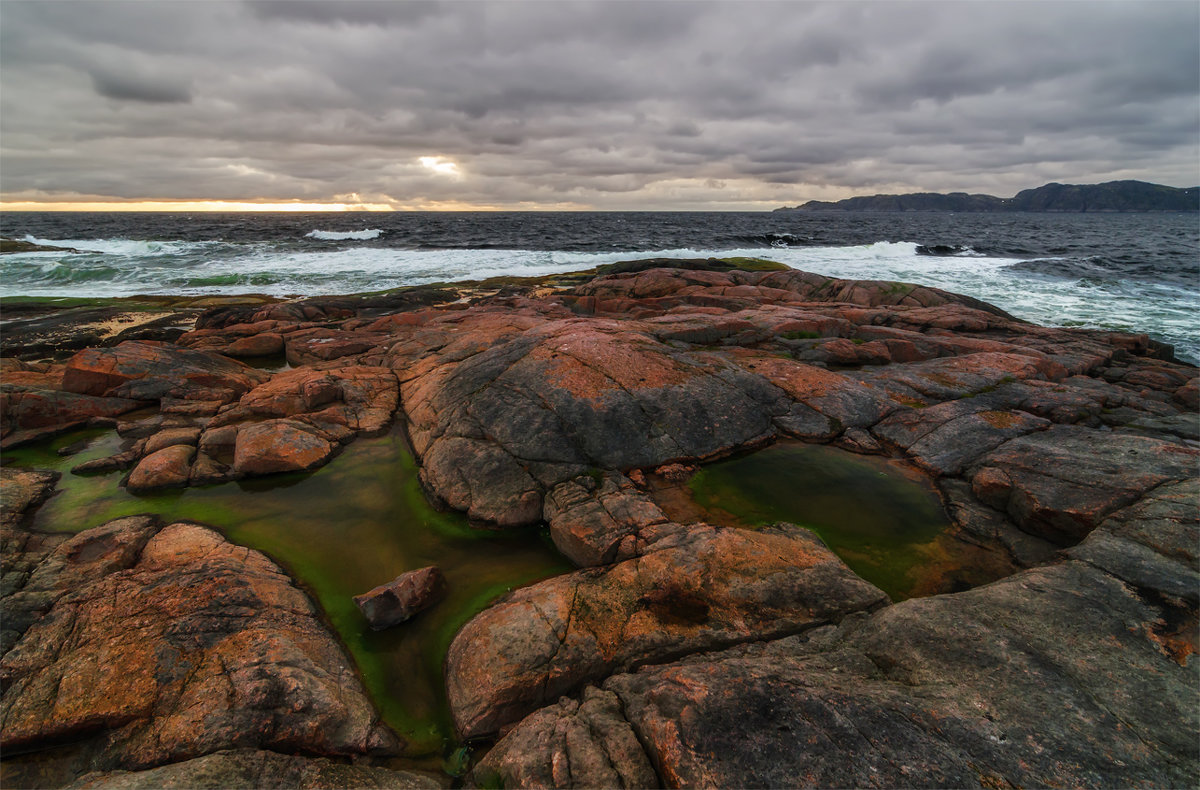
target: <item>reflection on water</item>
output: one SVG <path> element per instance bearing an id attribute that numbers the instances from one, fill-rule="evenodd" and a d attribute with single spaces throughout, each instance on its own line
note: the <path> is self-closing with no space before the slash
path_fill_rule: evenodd
<path id="1" fill-rule="evenodd" d="M 690 503 L 660 490 L 659 501 L 671 517 L 683 521 L 704 520 L 719 524 L 752 526 L 784 521 L 810 528 L 859 575 L 887 592 L 896 601 L 920 593 L 929 570 L 943 567 L 948 559 L 939 539 L 951 525 L 937 494 L 926 478 L 898 462 L 874 456 L 865 456 L 827 446 L 780 443 L 752 454 L 707 465 L 689 480 Z"/>
<path id="2" fill-rule="evenodd" d="M 416 467 L 399 433 L 356 441 L 328 465 L 314 472 L 135 496 L 117 485 L 123 473 L 84 477 L 68 474 L 72 466 L 119 451 L 123 441 L 112 432 L 100 429 L 74 433 L 34 447 L 21 448 L 5 453 L 5 463 L 64 472 L 56 493 L 35 515 L 34 529 L 76 532 L 126 514 L 155 513 L 172 520 L 187 519 L 215 526 L 232 541 L 261 550 L 278 562 L 314 594 L 357 664 L 385 720 L 410 743 L 411 756 L 446 754 L 455 744 L 444 692 L 442 661 L 449 643 L 460 626 L 498 595 L 515 586 L 572 569 L 542 534 L 474 530 L 461 515 L 435 512 L 425 500 L 416 478 Z M 448 583 L 448 596 L 410 621 L 383 632 L 371 632 L 351 598 L 406 571 L 433 564 L 442 568 Z M 58 456 L 57 449 L 85 440 L 84 450 L 68 457 Z"/>

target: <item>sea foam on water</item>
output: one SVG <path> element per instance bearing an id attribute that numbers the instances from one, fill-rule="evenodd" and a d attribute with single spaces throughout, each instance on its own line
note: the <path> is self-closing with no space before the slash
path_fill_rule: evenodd
<path id="1" fill-rule="evenodd" d="M 823 216 L 740 214 L 412 214 L 372 217 L 373 228 L 355 227 L 341 216 L 209 216 L 19 215 L 20 229 L 29 243 L 77 249 L 81 252 L 35 252 L 0 255 L 0 296 L 76 296 L 115 297 L 143 294 L 232 294 L 252 292 L 278 296 L 358 293 L 407 286 L 504 276 L 523 277 L 569 272 L 636 258 L 758 257 L 834 278 L 900 281 L 935 287 L 981 299 L 1024 319 L 1043 324 L 1142 332 L 1174 345 L 1183 359 L 1200 360 L 1200 340 L 1195 318 L 1200 309 L 1195 277 L 1200 240 L 1187 217 L 1140 215 L 1093 217 L 1010 215 L 959 217 L 944 214 Z"/>
<path id="2" fill-rule="evenodd" d="M 356 231 L 332 231 L 315 229 L 306 234 L 306 237 L 322 240 L 338 241 L 339 240 L 368 240 L 377 238 L 385 232 L 380 229 L 367 229 Z"/>

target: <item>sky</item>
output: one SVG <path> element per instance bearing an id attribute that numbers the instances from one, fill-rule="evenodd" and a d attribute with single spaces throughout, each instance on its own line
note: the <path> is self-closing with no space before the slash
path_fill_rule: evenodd
<path id="1" fill-rule="evenodd" d="M 1052 181 L 1087 184 L 1129 178 L 1184 187 L 1200 184 L 1200 3 L 1193 2 L 744 2 L 219 2 L 4 1 L 0 3 L 0 205 L 4 208 L 297 208 L 579 210 L 755 210 L 876 193 L 968 191 L 1005 196 Z"/>

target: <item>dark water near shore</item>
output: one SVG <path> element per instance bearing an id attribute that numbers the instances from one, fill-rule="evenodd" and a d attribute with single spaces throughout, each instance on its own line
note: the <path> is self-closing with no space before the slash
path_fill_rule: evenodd
<path id="1" fill-rule="evenodd" d="M 899 280 L 935 286 L 984 299 L 1026 319 L 1048 325 L 1081 326 L 1147 333 L 1174 346 L 1189 361 L 1200 361 L 1200 222 L 1195 214 L 730 213 L 272 213 L 266 214 L 0 213 L 0 235 L 79 249 L 79 253 L 29 253 L 0 256 L 0 296 L 119 296 L 150 293 L 260 293 L 302 295 L 363 292 L 407 285 L 504 275 L 529 276 L 575 270 L 634 257 L 754 256 L 771 258 L 797 268 L 837 277 Z"/>

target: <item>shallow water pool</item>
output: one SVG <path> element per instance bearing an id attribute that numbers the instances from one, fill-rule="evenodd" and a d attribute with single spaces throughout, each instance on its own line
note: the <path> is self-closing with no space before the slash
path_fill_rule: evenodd
<path id="1" fill-rule="evenodd" d="M 155 513 L 169 520 L 192 520 L 216 527 L 232 541 L 265 552 L 313 594 L 354 660 L 385 721 L 409 742 L 409 757 L 448 755 L 457 745 L 445 697 L 442 664 L 447 647 L 457 629 L 499 595 L 516 586 L 573 569 L 543 534 L 473 530 L 462 515 L 436 512 L 425 500 L 417 480 L 417 468 L 398 430 L 378 438 L 356 440 L 321 470 L 206 487 L 182 489 L 137 496 L 118 486 L 123 472 L 83 477 L 68 473 L 72 466 L 119 451 L 123 441 L 112 431 L 100 429 L 72 433 L 41 444 L 5 452 L 5 464 L 62 471 L 56 494 L 36 512 L 34 529 L 74 533 L 124 515 Z M 444 599 L 412 620 L 380 633 L 370 630 L 351 598 L 408 570 L 438 564 L 447 578 L 448 593 Z M 72 445 L 83 449 L 65 458 L 58 449 Z"/>
<path id="2" fill-rule="evenodd" d="M 924 592 L 932 569 L 943 569 L 949 558 L 941 538 L 952 526 L 938 494 L 928 479 L 906 464 L 882 457 L 861 455 L 833 447 L 788 442 L 777 444 L 751 454 L 706 465 L 689 480 L 685 491 L 660 489 L 656 497 L 672 519 L 685 521 L 704 520 L 712 523 L 750 527 L 782 521 L 810 528 L 859 575 L 885 591 L 896 601 Z"/>

